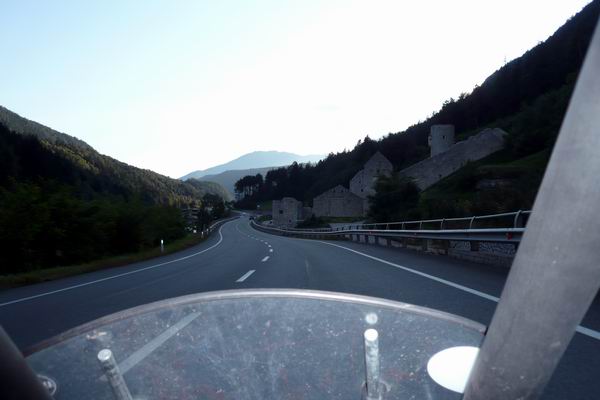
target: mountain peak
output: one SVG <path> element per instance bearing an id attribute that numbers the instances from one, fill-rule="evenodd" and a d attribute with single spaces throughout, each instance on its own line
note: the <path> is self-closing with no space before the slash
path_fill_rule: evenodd
<path id="1" fill-rule="evenodd" d="M 288 152 L 276 151 L 272 150 L 268 151 L 258 150 L 243 155 L 226 163 L 222 164 L 203 170 L 194 171 L 180 178 L 184 180 L 191 178 L 200 178 L 207 175 L 212 175 L 231 170 L 240 170 L 260 168 L 271 167 L 276 167 L 289 165 L 295 162 L 301 163 L 316 162 L 324 158 L 322 155 L 306 155 L 304 156 Z"/>

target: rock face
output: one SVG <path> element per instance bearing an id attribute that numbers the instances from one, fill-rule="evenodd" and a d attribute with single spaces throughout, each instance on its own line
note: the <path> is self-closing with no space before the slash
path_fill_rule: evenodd
<path id="1" fill-rule="evenodd" d="M 314 198 L 312 211 L 315 216 L 342 217 L 359 217 L 363 215 L 363 207 L 364 199 L 351 192 L 341 184 L 331 189 Z"/>
<path id="2" fill-rule="evenodd" d="M 273 200 L 272 205 L 272 216 L 273 224 L 279 227 L 295 227 L 298 221 L 302 219 L 303 209 L 301 202 L 291 197 L 285 197 L 280 200 Z"/>
<path id="3" fill-rule="evenodd" d="M 479 133 L 453 145 L 446 150 L 427 159 L 421 161 L 401 171 L 400 175 L 412 178 L 421 190 L 426 189 L 445 177 L 453 173 L 464 166 L 468 161 L 476 161 L 504 148 L 504 138 L 507 133 L 501 129 L 497 128 L 492 129 L 488 128 Z"/>

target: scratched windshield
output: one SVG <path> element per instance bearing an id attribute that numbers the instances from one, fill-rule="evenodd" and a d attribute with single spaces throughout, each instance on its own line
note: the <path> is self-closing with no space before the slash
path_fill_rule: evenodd
<path id="1" fill-rule="evenodd" d="M 447 314 L 399 303 L 357 296 L 286 290 L 257 290 L 195 295 L 142 307 L 93 323 L 43 345 L 28 357 L 29 364 L 41 375 L 52 381 L 56 388 L 54 399 L 70 399 L 91 396 L 96 399 L 113 399 L 117 390 L 125 390 L 132 398 L 223 399 L 360 399 L 364 394 L 366 381 L 364 332 L 369 329 L 378 330 L 377 349 L 381 387 L 386 399 L 458 399 L 462 397 L 455 387 L 446 388 L 435 382 L 428 372 L 428 364 L 434 355 L 450 348 L 465 346 L 477 349 L 483 337 L 484 326 Z M 451 376 L 459 366 L 454 364 L 451 371 L 440 372 Z M 106 371 L 117 368 L 117 375 Z"/>

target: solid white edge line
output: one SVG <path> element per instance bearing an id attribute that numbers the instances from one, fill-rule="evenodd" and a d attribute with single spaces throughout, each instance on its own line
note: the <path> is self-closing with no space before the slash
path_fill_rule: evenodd
<path id="1" fill-rule="evenodd" d="M 255 272 L 255 270 L 249 270 L 249 271 L 237 280 L 235 281 L 239 283 L 241 282 L 244 282 L 247 278 Z"/>
<path id="2" fill-rule="evenodd" d="M 444 279 L 418 271 L 377 257 L 369 255 L 365 253 L 339 245 L 322 241 L 315 241 L 320 243 L 340 248 L 379 262 L 386 264 L 405 271 L 411 273 L 421 276 L 466 292 L 486 299 L 498 303 L 500 299 L 497 297 Z M 579 325 L 576 329 L 577 332 L 595 339 L 600 340 L 600 332 Z"/>
<path id="3" fill-rule="evenodd" d="M 224 225 L 228 223 L 228 221 L 220 227 L 218 232 L 220 237 L 217 243 L 203 250 L 184 257 L 153 265 L 132 271 L 111 276 L 76 285 L 39 294 L 18 299 L 2 303 L 0 303 L 0 307 L 22 302 L 41 297 L 82 287 L 94 284 L 137 273 L 169 264 L 177 262 L 197 256 L 210 250 L 218 246 L 222 242 L 223 238 L 221 230 Z"/>
<path id="4" fill-rule="evenodd" d="M 452 282 L 435 276 L 412 269 L 389 261 L 339 245 L 320 241 L 317 242 L 337 247 L 338 247 L 371 259 L 394 267 L 435 281 L 455 288 L 478 296 L 495 302 L 499 302 L 499 298 L 477 290 Z"/>
<path id="5" fill-rule="evenodd" d="M 262 262 L 266 262 L 269 258 L 269 256 L 264 257 L 261 261 Z"/>

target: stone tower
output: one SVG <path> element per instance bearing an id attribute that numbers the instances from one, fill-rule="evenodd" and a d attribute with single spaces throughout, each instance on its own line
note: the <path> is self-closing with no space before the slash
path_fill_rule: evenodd
<path id="1" fill-rule="evenodd" d="M 432 125 L 430 131 L 429 141 L 429 145 L 431 148 L 431 157 L 446 151 L 455 144 L 455 130 L 454 125 Z"/>

